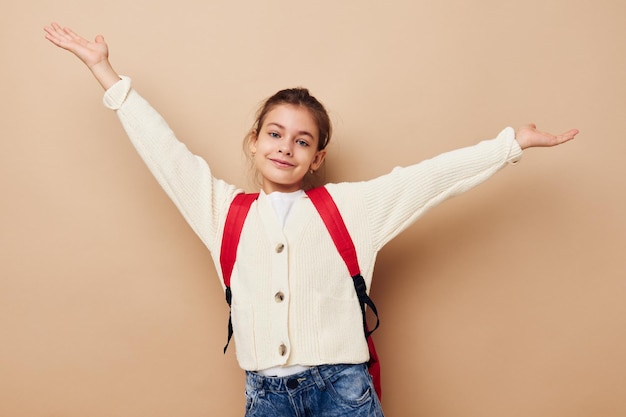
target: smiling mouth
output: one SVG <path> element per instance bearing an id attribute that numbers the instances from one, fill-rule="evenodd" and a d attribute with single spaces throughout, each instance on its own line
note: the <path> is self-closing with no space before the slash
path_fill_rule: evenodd
<path id="1" fill-rule="evenodd" d="M 294 165 L 285 161 L 277 159 L 274 159 L 270 158 L 270 162 L 271 160 L 275 165 L 279 167 L 290 168 L 294 166 Z"/>

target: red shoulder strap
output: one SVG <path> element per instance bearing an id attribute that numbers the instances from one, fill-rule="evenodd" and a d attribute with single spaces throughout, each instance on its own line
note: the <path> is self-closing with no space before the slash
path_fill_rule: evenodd
<path id="1" fill-rule="evenodd" d="M 366 320 L 365 311 L 365 305 L 369 306 L 376 316 L 377 322 L 374 329 L 378 328 L 379 323 L 377 309 L 367 294 L 364 280 L 361 274 L 355 247 L 341 215 L 332 197 L 325 187 L 319 187 L 306 191 L 306 192 L 319 213 L 337 249 L 344 261 L 354 281 L 355 287 L 361 308 L 365 335 L 367 342 L 370 355 L 370 359 L 368 365 L 368 370 L 372 377 L 376 393 L 381 400 L 382 398 L 382 392 L 380 362 L 373 340 L 370 336 L 373 331 L 370 331 Z"/>
<path id="2" fill-rule="evenodd" d="M 354 276 L 360 274 L 360 269 L 354 244 L 346 227 L 342 217 L 333 199 L 325 187 L 317 187 L 306 191 L 307 194 L 319 213 L 328 230 L 335 245 L 349 270 L 350 276 Z"/>
<path id="3" fill-rule="evenodd" d="M 257 198 L 259 194 L 255 193 L 249 194 L 243 193 L 236 195 L 228 211 L 224 228 L 220 256 L 220 263 L 225 287 L 230 287 L 230 280 L 236 258 L 237 250 L 243 225 L 252 204 Z"/>

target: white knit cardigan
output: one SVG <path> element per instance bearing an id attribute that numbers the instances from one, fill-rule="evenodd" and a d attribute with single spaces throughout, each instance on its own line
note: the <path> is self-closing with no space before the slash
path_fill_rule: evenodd
<path id="1" fill-rule="evenodd" d="M 233 294 L 232 313 L 237 359 L 243 370 L 257 370 L 286 365 L 311 365 L 366 362 L 369 356 L 363 332 L 361 313 L 353 285 L 346 268 L 316 210 L 305 195 L 295 202 L 284 228 L 279 224 L 269 197 L 262 192 L 251 208 L 243 228 L 231 285 Z M 356 247 L 363 276 L 369 289 L 377 252 L 431 207 L 482 182 L 508 163 L 518 163 L 522 153 L 511 128 L 506 128 L 495 139 L 483 141 L 476 145 L 446 153 L 407 168 L 397 168 L 386 175 L 364 182 L 328 184 L 327 188 L 338 206 Z M 228 208 L 235 194 L 243 191 L 213 176 L 209 166 L 201 157 L 194 155 L 179 141 L 163 119 L 131 86 L 130 78 L 124 77 L 104 94 L 104 104 L 115 110 L 133 144 L 157 180 L 211 253 L 221 279 L 219 261 L 222 232 Z"/>

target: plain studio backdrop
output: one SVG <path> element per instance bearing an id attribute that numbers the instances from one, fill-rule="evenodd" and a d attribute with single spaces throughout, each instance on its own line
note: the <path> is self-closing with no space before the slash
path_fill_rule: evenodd
<path id="1" fill-rule="evenodd" d="M 209 161 L 216 175 L 246 188 L 247 175 L 240 145 L 260 101 L 283 87 L 306 86 L 327 105 L 336 128 L 325 175 L 328 181 L 362 180 L 495 135 L 504 127 L 534 122 L 544 131 L 582 130 L 577 140 L 555 149 L 525 151 L 521 164 L 506 169 L 478 188 L 442 204 L 389 244 L 379 255 L 372 292 L 381 313 L 382 327 L 375 335 L 382 362 L 385 412 L 388 416 L 471 417 L 626 416 L 626 189 L 626 4 L 623 0 L 322 1 L 76 0 L 3 2 L 0 20 L 0 141 L 0 417 L 187 417 L 244 415 L 243 372 L 238 368 L 233 349 L 223 356 L 228 312 L 210 256 L 148 172 L 127 139 L 114 113 L 101 105 L 102 90 L 79 60 L 44 40 L 42 27 L 54 20 L 91 39 L 101 32 L 110 44 L 112 63 L 162 114 L 189 148 Z"/>

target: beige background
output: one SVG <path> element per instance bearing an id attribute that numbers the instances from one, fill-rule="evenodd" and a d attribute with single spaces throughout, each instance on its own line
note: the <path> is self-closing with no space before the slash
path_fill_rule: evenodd
<path id="1" fill-rule="evenodd" d="M 139 160 L 113 114 L 101 105 L 101 89 L 78 60 L 44 41 L 42 27 L 54 19 L 91 38 L 102 32 L 110 43 L 112 63 L 150 100 L 192 150 L 206 158 L 220 177 L 245 185 L 241 141 L 259 101 L 281 88 L 304 84 L 330 108 L 336 129 L 326 172 L 329 181 L 365 179 L 498 133 L 501 128 L 532 122 L 549 131 L 581 128 L 579 139 L 558 149 L 527 151 L 521 164 L 507 169 L 482 186 L 437 208 L 384 249 L 377 264 L 373 294 L 382 313 L 382 327 L 375 335 L 383 363 L 384 406 L 388 416 L 516 416 L 626 416 L 626 222 L 625 159 L 626 149 L 626 3 L 621 0 L 437 1 L 271 1 L 39 0 L 3 1 L 0 16 L 1 75 L 0 234 L 0 417 L 243 416 L 243 376 L 231 351 L 223 357 L 227 311 L 210 257 Z"/>

